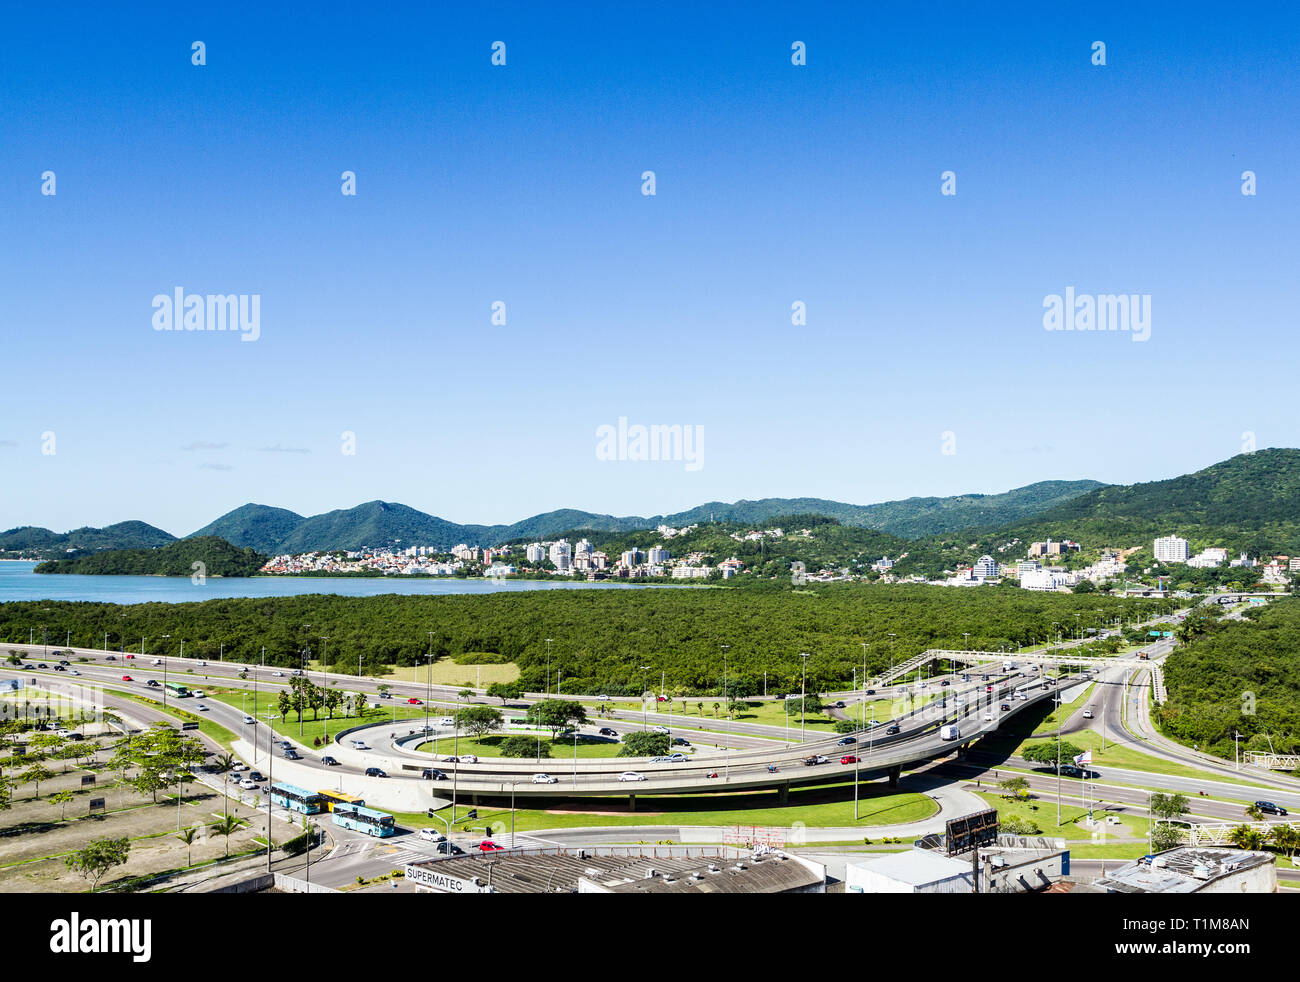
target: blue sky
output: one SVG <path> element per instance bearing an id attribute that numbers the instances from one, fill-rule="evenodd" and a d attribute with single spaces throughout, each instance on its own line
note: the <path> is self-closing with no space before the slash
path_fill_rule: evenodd
<path id="1" fill-rule="evenodd" d="M 672 512 L 712 499 L 812 495 L 864 503 L 914 495 L 999 491 L 1048 478 L 1144 481 L 1190 471 L 1240 452 L 1245 430 L 1263 447 L 1300 445 L 1291 399 L 1296 354 L 1300 14 L 1284 4 L 1225 12 L 1184 4 L 1074 14 L 1013 5 L 996 14 L 944 4 L 860 12 L 854 5 L 681 4 L 590 12 L 568 4 L 277 13 L 252 5 L 204 15 L 158 7 L 13 11 L 1 43 L 0 210 L 7 391 L 0 419 L 0 525 L 77 526 L 140 518 L 182 535 L 248 500 L 314 513 L 383 497 L 461 522 L 505 522 L 561 506 L 627 515 Z M 1151 295 L 1152 337 L 1043 331 L 1042 300 L 1066 290 Z M 153 331 L 151 298 L 175 290 L 261 295 L 261 336 Z M 702 427 L 704 464 L 597 460 L 596 428 L 617 421 Z M 1258 195 L 1241 195 L 1241 172 L 1257 173 Z M 342 171 L 357 173 L 357 196 L 340 194 Z M 507 65 L 489 63 L 494 40 L 507 42 Z M 939 194 L 944 170 L 957 173 L 957 195 Z M 790 65 L 793 41 L 807 43 L 807 65 Z M 656 196 L 641 195 L 642 171 L 656 171 Z M 192 41 L 205 41 L 207 65 L 190 64 Z M 57 195 L 40 194 L 43 171 L 56 172 Z M 792 302 L 807 304 L 807 325 L 791 325 Z M 1106 66 L 1090 64 L 1095 40 L 1107 43 Z M 342 432 L 356 433 L 356 455 L 340 452 Z M 490 323 L 496 300 L 506 302 L 507 324 Z"/>

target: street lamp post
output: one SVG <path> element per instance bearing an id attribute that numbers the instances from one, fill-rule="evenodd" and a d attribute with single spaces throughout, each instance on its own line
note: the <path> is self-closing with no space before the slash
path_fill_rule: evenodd
<path id="1" fill-rule="evenodd" d="M 324 702 L 329 684 L 328 673 L 327 650 L 328 637 L 321 636 L 322 644 L 322 702 Z M 327 712 L 323 727 L 323 741 L 322 746 L 328 749 L 328 726 L 331 709 L 327 706 L 326 708 Z"/>
<path id="2" fill-rule="evenodd" d="M 721 644 L 724 663 L 724 687 L 723 700 L 728 712 L 728 722 L 726 728 L 726 739 L 724 749 L 724 782 L 729 780 L 729 753 L 730 735 L 731 707 L 728 698 L 728 687 L 727 654 L 731 645 Z"/>
<path id="3" fill-rule="evenodd" d="M 801 702 L 800 706 L 801 714 L 801 742 L 806 742 L 806 661 L 810 654 L 801 652 L 800 656 L 802 660 L 801 679 Z"/>
<path id="4" fill-rule="evenodd" d="M 164 648 L 163 655 L 164 683 L 163 688 L 164 706 L 167 707 L 167 697 L 168 693 L 167 684 L 167 661 L 166 652 Z M 160 640 L 169 640 L 170 634 L 161 636 Z"/>

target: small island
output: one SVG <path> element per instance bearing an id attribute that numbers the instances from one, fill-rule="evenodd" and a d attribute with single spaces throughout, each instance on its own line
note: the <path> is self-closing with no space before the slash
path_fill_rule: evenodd
<path id="1" fill-rule="evenodd" d="M 204 536 L 179 540 L 158 548 L 118 549 L 105 550 L 77 557 L 43 562 L 35 568 L 34 573 L 54 573 L 100 575 L 146 575 L 167 576 L 244 577 L 256 575 L 269 558 L 249 548 L 239 548 L 216 536 Z"/>

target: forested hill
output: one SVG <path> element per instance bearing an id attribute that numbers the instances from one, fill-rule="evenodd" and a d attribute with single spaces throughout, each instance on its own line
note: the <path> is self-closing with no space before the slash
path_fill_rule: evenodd
<path id="1" fill-rule="evenodd" d="M 981 555 L 1021 558 L 1028 543 L 1047 539 L 1079 541 L 1085 550 L 1078 560 L 1088 563 L 1101 548 L 1138 549 L 1129 562 L 1139 569 L 1151 563 L 1154 538 L 1173 534 L 1188 539 L 1193 554 L 1207 547 L 1224 547 L 1233 558 L 1241 551 L 1256 559 L 1276 554 L 1300 555 L 1300 449 L 1266 449 L 1232 458 L 1187 475 L 1155 482 L 1100 487 L 1023 521 L 927 538 L 910 544 L 910 558 L 899 571 L 933 574 L 975 561 Z"/>
<path id="2" fill-rule="evenodd" d="M 1248 620 L 1200 621 L 1200 633 L 1172 652 L 1164 667 L 1168 699 L 1155 715 L 1163 733 L 1232 761 L 1234 754 L 1234 731 L 1243 735 L 1240 749 L 1267 752 L 1271 748 L 1280 753 L 1300 753 L 1300 601 L 1288 598 L 1270 602 L 1265 608 L 1248 612 Z"/>
<path id="3" fill-rule="evenodd" d="M 242 505 L 199 530 L 195 535 L 216 535 L 232 543 L 272 554 L 421 545 L 447 550 L 459 543 L 482 547 L 514 540 L 552 539 L 574 529 L 580 533 L 624 533 L 670 525 L 729 523 L 753 526 L 792 514 L 810 514 L 833 518 L 844 526 L 873 529 L 906 539 L 980 525 L 1011 522 L 1042 511 L 1100 486 L 1096 481 L 1046 481 L 999 494 L 914 498 L 862 506 L 817 498 L 774 498 L 730 503 L 710 502 L 676 514 L 648 516 L 618 516 L 566 509 L 539 514 L 509 525 L 458 524 L 398 503 L 377 500 L 307 518 L 285 509 L 256 504 Z"/>
<path id="4" fill-rule="evenodd" d="M 176 541 L 157 549 L 106 550 L 78 558 L 45 562 L 36 567 L 35 573 L 114 574 L 190 576 L 200 573 L 205 576 L 241 577 L 254 575 L 268 559 L 248 548 L 240 549 L 217 537 L 201 537 Z"/>
<path id="5" fill-rule="evenodd" d="M 0 533 L 0 549 L 7 553 L 20 553 L 38 555 L 90 552 L 103 549 L 154 548 L 176 541 L 175 536 L 141 521 L 126 521 L 101 528 L 83 527 L 64 533 L 57 533 L 45 528 L 29 526 L 10 529 Z"/>

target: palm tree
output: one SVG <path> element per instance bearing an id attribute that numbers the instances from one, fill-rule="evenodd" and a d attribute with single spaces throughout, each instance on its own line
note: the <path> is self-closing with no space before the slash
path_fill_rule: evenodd
<path id="1" fill-rule="evenodd" d="M 699 716 L 702 717 L 703 715 L 704 705 L 702 701 L 697 701 L 697 711 Z"/>
<path id="2" fill-rule="evenodd" d="M 176 838 L 183 842 L 187 847 L 187 868 L 192 866 L 192 845 L 198 834 L 200 826 L 196 825 L 184 829 L 176 834 Z"/>
<path id="3" fill-rule="evenodd" d="M 1245 808 L 1245 815 L 1253 821 L 1258 822 L 1264 821 L 1264 814 L 1256 804 L 1252 804 Z"/>
<path id="4" fill-rule="evenodd" d="M 715 721 L 718 717 L 720 707 L 720 703 L 715 701 L 712 705 L 712 709 L 715 716 Z"/>
<path id="5" fill-rule="evenodd" d="M 1288 859 L 1293 859 L 1296 851 L 1300 848 L 1300 831 L 1289 824 L 1285 823 L 1274 826 L 1269 833 L 1269 838 L 1278 849 L 1286 853 Z"/>
<path id="6" fill-rule="evenodd" d="M 1257 850 L 1262 846 L 1263 840 L 1262 834 L 1244 823 L 1233 828 L 1229 833 L 1228 840 L 1232 845 L 1245 850 Z"/>
<path id="7" fill-rule="evenodd" d="M 215 833 L 222 835 L 225 839 L 225 853 L 228 858 L 229 854 L 229 837 L 248 823 L 240 817 L 227 815 L 221 821 L 214 824 L 212 828 Z"/>

